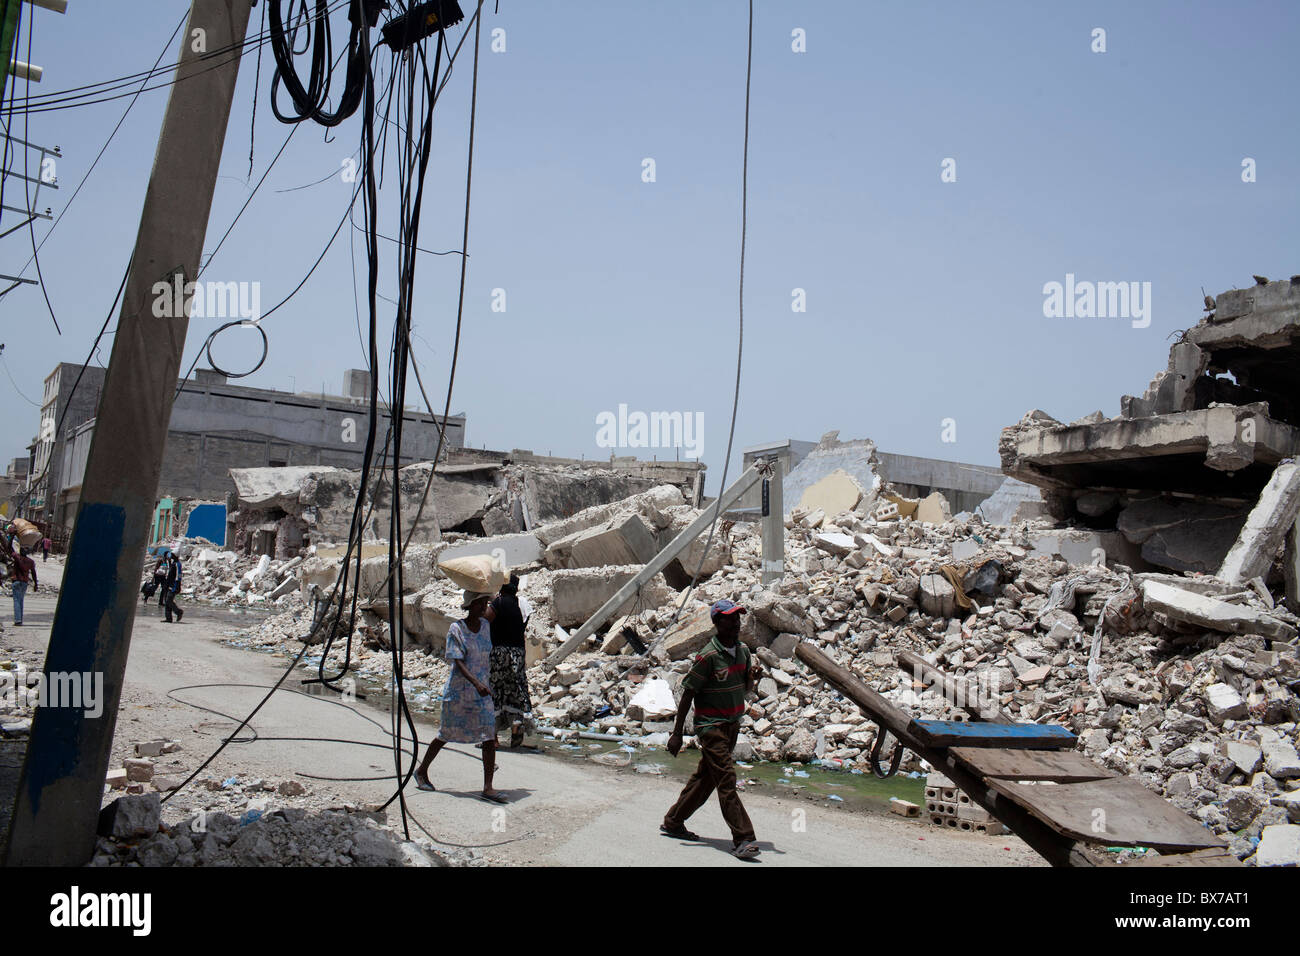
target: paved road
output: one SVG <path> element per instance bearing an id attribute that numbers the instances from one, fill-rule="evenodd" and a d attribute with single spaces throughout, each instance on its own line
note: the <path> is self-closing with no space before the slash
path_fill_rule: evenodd
<path id="1" fill-rule="evenodd" d="M 519 864 L 586 865 L 750 865 L 729 857 L 730 838 L 714 800 L 697 813 L 690 824 L 706 841 L 690 845 L 658 835 L 657 825 L 679 791 L 678 781 L 539 754 L 500 753 L 496 783 L 513 801 L 503 808 L 478 799 L 482 766 L 476 749 L 458 744 L 439 755 L 431 773 L 439 793 L 407 789 L 410 812 L 442 846 L 476 848 L 491 860 Z M 183 750 L 160 761 L 158 772 L 188 774 L 233 725 L 168 698 L 167 692 L 183 685 L 215 683 L 270 685 L 282 674 L 286 659 L 227 646 L 221 639 L 249 620 L 227 611 L 192 605 L 181 626 L 162 623 L 155 603 L 137 616 L 114 749 L 115 766 L 137 741 L 166 736 L 182 742 Z M 744 798 L 763 849 L 762 866 L 855 865 L 1040 865 L 1042 861 L 1017 839 L 949 832 L 885 815 L 838 810 L 802 799 L 750 792 Z M 304 736 L 342 738 L 384 745 L 375 747 L 267 739 L 230 746 L 202 776 L 220 779 L 237 773 L 281 780 L 305 774 L 341 777 L 391 776 L 387 781 L 326 782 L 299 777 L 323 806 L 331 799 L 378 803 L 392 794 L 392 756 L 387 744 L 388 713 L 363 702 L 347 707 L 299 694 L 278 693 L 253 720 L 262 738 Z M 6 629 L 0 656 L 39 660 L 53 615 L 54 599 L 44 590 L 28 597 L 26 627 Z M 265 694 L 260 688 L 224 686 L 177 692 L 184 700 L 241 717 Z M 209 792 L 194 784 L 172 801 L 178 807 L 208 806 Z M 436 728 L 420 723 L 421 738 L 426 740 Z M 11 607 L 2 607 L 0 621 L 12 621 Z M 55 579 L 55 563 L 40 569 Z"/>

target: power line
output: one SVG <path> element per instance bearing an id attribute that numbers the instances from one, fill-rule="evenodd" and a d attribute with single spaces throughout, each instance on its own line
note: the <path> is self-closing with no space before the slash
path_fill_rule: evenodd
<path id="1" fill-rule="evenodd" d="M 724 459 L 718 503 L 727 487 L 726 481 L 732 452 L 740 389 L 743 348 L 743 333 L 744 273 L 747 226 L 747 193 L 750 110 L 750 91 L 752 71 L 753 33 L 753 0 L 749 0 L 747 60 L 745 90 L 744 129 L 742 160 L 742 214 L 739 269 L 738 298 L 739 332 L 735 384 L 726 455 Z M 669 627 L 676 623 L 696 587 L 709 552 L 721 512 L 721 507 L 715 507 L 704 549 L 689 586 L 677 608 Z"/>
<path id="2" fill-rule="evenodd" d="M 33 255 L 18 273 L 20 277 L 32 263 L 40 250 L 48 240 L 73 204 L 119 130 L 144 89 L 143 84 L 126 108 L 69 199 L 43 238 L 33 251 Z M 186 21 L 183 15 L 158 57 L 155 66 L 165 56 Z"/>

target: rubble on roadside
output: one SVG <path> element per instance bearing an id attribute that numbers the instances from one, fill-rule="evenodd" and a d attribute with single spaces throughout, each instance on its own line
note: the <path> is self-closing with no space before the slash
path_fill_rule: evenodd
<path id="1" fill-rule="evenodd" d="M 638 564 L 547 567 L 546 556 L 565 566 L 585 560 L 627 560 L 647 534 L 660 548 L 699 511 L 643 494 L 556 527 L 520 591 L 535 608 L 529 631 L 529 676 L 535 711 L 543 726 L 560 733 L 595 732 L 662 746 L 673 716 L 632 703 L 645 683 L 663 679 L 677 700 L 691 657 L 713 634 L 706 607 L 723 596 L 747 606 L 742 632 L 766 671 L 743 720 L 736 756 L 866 772 L 877 727 L 794 658 L 795 644 L 807 639 L 918 719 L 955 719 L 959 710 L 895 666 L 899 651 L 917 651 L 952 676 L 967 678 L 1015 720 L 1063 723 L 1080 737 L 1080 749 L 1103 766 L 1132 776 L 1231 841 L 1236 856 L 1256 862 L 1274 861 L 1289 844 L 1278 831 L 1261 860 L 1254 859 L 1268 828 L 1300 823 L 1300 759 L 1296 755 L 1300 659 L 1294 642 L 1300 619 L 1273 598 L 1281 576 L 1276 570 L 1244 586 L 1206 576 L 1135 572 L 1114 558 L 1088 529 L 1054 529 L 1043 517 L 994 526 L 977 514 L 953 517 L 881 485 L 862 495 L 851 512 L 792 511 L 786 521 L 785 576 L 771 588 L 761 585 L 761 541 L 757 524 L 720 522 L 718 539 L 727 559 L 700 582 L 679 612 L 684 590 L 659 577 L 599 634 L 551 671 L 536 663 L 568 637 L 561 628 L 582 620 L 639 568 Z M 446 623 L 459 617 L 459 591 L 436 570 L 437 549 L 420 557 L 403 598 L 408 631 L 425 612 Z M 385 594 L 367 595 L 351 651 L 356 671 L 378 681 L 392 679 Z M 295 648 L 310 628 L 310 611 L 297 605 L 249 633 L 249 643 Z M 405 673 L 435 700 L 447 673 L 437 640 L 413 641 Z M 330 667 L 342 663 L 343 641 L 331 648 Z M 926 769 L 913 755 L 902 769 L 915 772 Z"/>
<path id="2" fill-rule="evenodd" d="M 110 834 L 99 838 L 90 866 L 451 866 L 482 865 L 484 859 L 463 851 L 445 852 L 426 842 L 404 840 L 400 834 L 386 826 L 386 814 L 347 806 L 316 810 L 290 806 L 270 806 L 267 801 L 250 800 L 242 812 L 230 813 L 220 809 L 203 809 L 189 813 L 169 813 L 165 819 L 158 793 L 139 796 L 128 795 L 109 805 L 101 816 L 101 830 Z"/>

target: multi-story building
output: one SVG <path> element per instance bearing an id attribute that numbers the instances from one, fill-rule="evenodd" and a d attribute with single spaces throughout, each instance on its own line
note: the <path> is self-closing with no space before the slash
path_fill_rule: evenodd
<path id="1" fill-rule="evenodd" d="M 369 411 L 369 374 L 363 370 L 347 370 L 343 395 L 295 393 L 230 384 L 221 374 L 205 370 L 180 383 L 169 424 L 158 494 L 175 498 L 223 501 L 234 488 L 228 472 L 232 468 L 296 465 L 328 465 L 358 469 L 363 463 Z M 105 370 L 88 367 L 61 428 L 43 425 L 33 475 L 39 479 L 39 490 L 34 487 L 28 510 L 33 517 L 67 527 L 73 523 L 94 430 L 94 418 Z M 464 446 L 466 416 L 435 417 L 408 407 L 403 413 L 402 464 L 431 459 L 437 450 L 440 423 L 445 423 L 444 453 Z M 48 377 L 41 419 L 58 421 L 80 366 L 63 363 Z M 380 408 L 375 455 L 381 455 L 391 415 Z"/>

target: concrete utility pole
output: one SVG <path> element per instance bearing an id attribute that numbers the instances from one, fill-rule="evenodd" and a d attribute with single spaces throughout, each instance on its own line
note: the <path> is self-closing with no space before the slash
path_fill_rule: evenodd
<path id="1" fill-rule="evenodd" d="M 771 462 L 771 473 L 765 477 L 763 484 L 763 498 L 766 511 L 761 521 L 762 565 L 760 581 L 765 586 L 779 582 L 784 575 L 784 544 L 785 534 L 783 496 L 784 465 L 780 458 L 772 457 Z"/>
<path id="2" fill-rule="evenodd" d="M 183 282 L 192 281 L 197 274 L 238 71 L 239 57 L 215 67 L 194 50 L 224 49 L 244 41 L 250 16 L 250 0 L 194 0 L 155 158 L 85 474 L 72 541 L 45 664 L 47 687 L 52 674 L 103 675 L 103 714 L 91 719 L 84 708 L 38 707 L 20 780 L 5 864 L 79 866 L 90 860 L 123 682 L 145 548 L 159 479 L 167 427 L 188 326 L 187 315 L 155 317 L 153 286 L 179 273 Z"/>

